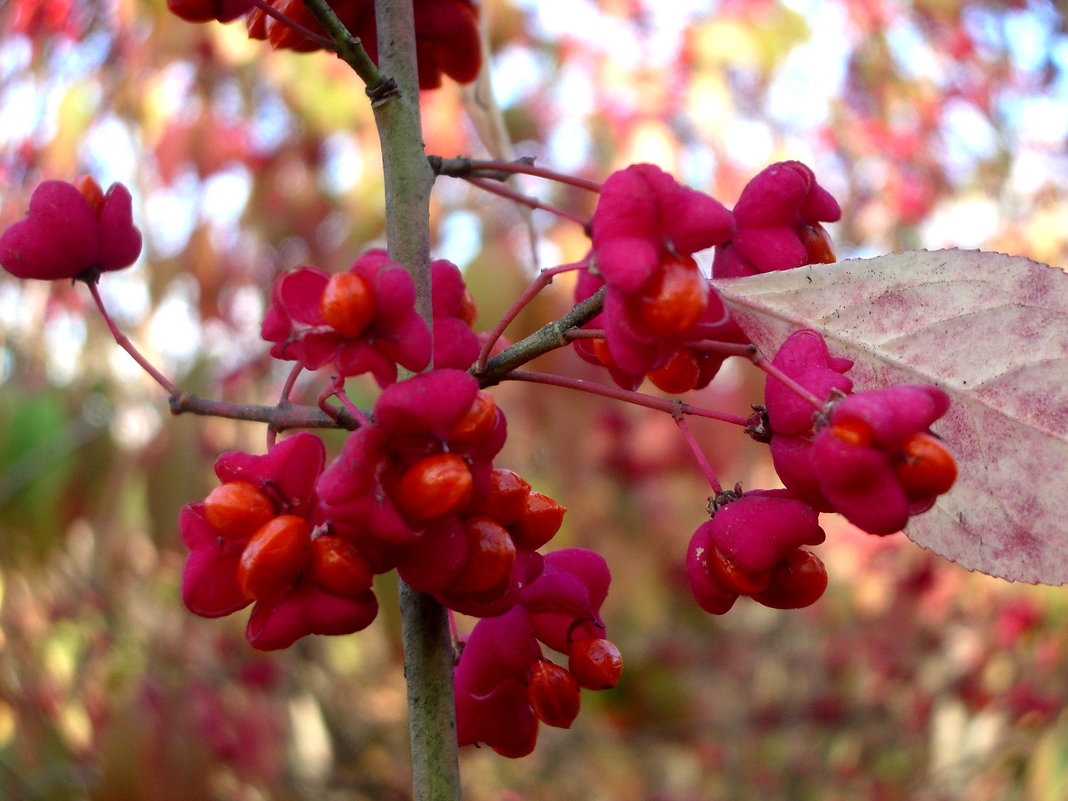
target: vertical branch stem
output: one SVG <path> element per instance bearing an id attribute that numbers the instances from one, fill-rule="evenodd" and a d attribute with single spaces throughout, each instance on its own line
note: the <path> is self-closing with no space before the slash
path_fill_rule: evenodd
<path id="1" fill-rule="evenodd" d="M 414 801 L 459 801 L 461 796 L 454 700 L 453 675 L 454 653 L 446 609 L 431 596 L 417 591 L 400 580 L 400 606 L 402 617 L 405 672 L 407 687 L 411 742 Z"/>
<path id="2" fill-rule="evenodd" d="M 411 0 L 379 0 L 375 3 L 380 70 L 394 81 L 397 91 L 372 102 L 382 149 L 385 189 L 387 248 L 390 256 L 408 270 L 416 284 L 416 308 L 432 328 L 432 313 L 429 244 L 429 197 L 434 177 L 423 146 L 420 117 L 413 9 Z M 445 609 L 431 596 L 417 592 L 401 581 L 400 599 L 411 740 L 414 800 L 419 801 L 458 801 L 461 796 L 453 686 L 454 653 Z"/>
<path id="3" fill-rule="evenodd" d="M 390 257 L 404 266 L 412 276 L 416 287 L 416 308 L 430 325 L 432 320 L 429 261 L 429 199 L 434 177 L 423 146 L 420 114 L 414 21 L 411 0 L 381 0 L 375 4 L 380 67 L 395 83 L 398 92 L 381 101 L 373 103 L 378 134 L 381 142 L 385 188 L 387 246 Z"/>

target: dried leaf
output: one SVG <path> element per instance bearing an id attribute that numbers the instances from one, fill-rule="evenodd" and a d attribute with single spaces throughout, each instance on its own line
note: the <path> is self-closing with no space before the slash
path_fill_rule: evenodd
<path id="1" fill-rule="evenodd" d="M 911 519 L 906 532 L 915 542 L 970 569 L 1012 580 L 1050 584 L 1068 584 L 1068 276 L 1061 270 L 1020 257 L 974 251 L 945 250 L 908 252 L 714 282 L 738 321 L 764 353 L 772 355 L 792 330 L 811 327 L 824 335 L 833 354 L 856 360 L 850 375 L 860 391 L 897 383 L 932 383 L 948 391 L 953 400 L 949 413 L 934 427 L 956 454 L 961 473 L 955 486 L 930 512 Z"/>

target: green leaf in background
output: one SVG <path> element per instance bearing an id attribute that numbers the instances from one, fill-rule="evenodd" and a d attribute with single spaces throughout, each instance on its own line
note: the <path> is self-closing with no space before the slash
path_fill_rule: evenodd
<path id="1" fill-rule="evenodd" d="M 45 558 L 63 535 L 70 510 L 77 505 L 79 489 L 70 485 L 76 462 L 76 453 L 99 433 L 99 428 L 83 416 L 71 417 L 60 393 L 26 395 L 9 389 L 0 398 L 0 562 L 6 564 Z"/>

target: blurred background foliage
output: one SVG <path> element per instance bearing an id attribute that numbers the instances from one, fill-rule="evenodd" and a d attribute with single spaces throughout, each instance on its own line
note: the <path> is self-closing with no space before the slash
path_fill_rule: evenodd
<path id="1" fill-rule="evenodd" d="M 555 546 L 591 546 L 607 556 L 615 577 L 605 614 L 628 666 L 620 688 L 590 695 L 572 730 L 545 730 L 535 755 L 516 763 L 476 748 L 462 754 L 466 797 L 474 801 L 686 801 L 759 798 L 832 801 L 951 798 L 1060 800 L 1068 795 L 1068 606 L 1062 589 L 1010 585 L 948 565 L 898 536 L 876 540 L 833 521 L 822 553 L 832 578 L 827 596 L 809 610 L 781 613 L 746 603 L 716 620 L 690 602 L 681 571 L 686 541 L 703 518 L 707 489 L 668 417 L 531 385 L 495 389 L 512 434 L 500 459 L 571 509 Z M 369 630 L 348 638 L 309 638 L 284 653 L 257 654 L 244 643 L 242 615 L 210 622 L 187 614 L 177 595 L 184 554 L 175 526 L 179 507 L 206 494 L 219 451 L 264 448 L 260 426 L 167 415 L 165 398 L 112 343 L 81 288 L 1 279 L 0 291 L 0 796 L 11 799 L 381 799 L 409 798 L 404 698 L 393 587 L 381 577 L 382 614 Z M 598 180 L 632 161 L 652 161 L 729 204 L 767 162 L 794 157 L 808 162 L 845 209 L 832 231 L 842 257 L 921 247 L 981 247 L 1026 255 L 1062 267 L 1068 260 L 1068 46 L 1060 2 L 842 0 L 483 0 L 497 94 L 517 154 Z M 0 6 L 0 227 L 19 219 L 36 182 L 88 173 L 130 186 L 147 247 L 138 265 L 101 283 L 121 327 L 185 389 L 215 397 L 272 403 L 287 370 L 268 359 L 257 330 L 273 276 L 300 263 L 341 271 L 366 247 L 383 244 L 381 182 L 374 126 L 361 86 L 336 58 L 273 52 L 245 38 L 242 24 L 194 26 L 169 16 L 163 0 L 5 0 Z M 587 242 L 574 224 L 534 215 L 535 249 L 523 214 L 463 183 L 441 180 L 432 204 L 435 255 L 461 264 L 480 309 L 478 327 L 489 328 L 537 269 L 582 257 Z M 694 427 L 724 482 L 766 487 L 776 480 L 760 449 L 735 430 L 707 422 Z M 422 98 L 428 150 L 442 155 L 485 154 L 455 84 Z M 761 398 L 762 382 L 746 365 L 731 365 L 693 402 L 741 413 Z M 560 279 L 508 331 L 513 340 L 568 308 L 570 284 Z M 522 190 L 584 215 L 594 200 L 572 189 L 524 181 Z M 603 379 L 567 351 L 543 357 L 537 368 Z M 310 376 L 296 394 L 313 400 L 319 384 Z M 370 404 L 372 388 L 355 381 L 354 396 Z"/>

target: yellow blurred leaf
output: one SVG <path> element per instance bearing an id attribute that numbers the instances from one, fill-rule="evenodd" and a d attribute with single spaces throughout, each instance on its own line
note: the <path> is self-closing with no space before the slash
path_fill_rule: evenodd
<path id="1" fill-rule="evenodd" d="M 776 69 L 794 47 L 810 37 L 811 30 L 804 16 L 791 9 L 777 5 L 759 19 L 747 20 L 726 17 L 714 18 L 694 32 L 694 50 L 698 67 L 743 67 L 757 69 L 767 73 Z"/>

